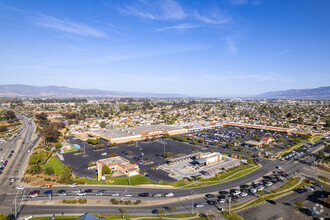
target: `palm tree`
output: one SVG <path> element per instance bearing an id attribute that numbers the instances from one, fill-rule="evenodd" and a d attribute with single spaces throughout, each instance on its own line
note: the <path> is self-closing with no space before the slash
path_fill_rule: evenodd
<path id="1" fill-rule="evenodd" d="M 127 210 L 122 208 L 118 210 L 122 213 L 122 218 L 124 218 L 124 214 L 127 213 Z"/>

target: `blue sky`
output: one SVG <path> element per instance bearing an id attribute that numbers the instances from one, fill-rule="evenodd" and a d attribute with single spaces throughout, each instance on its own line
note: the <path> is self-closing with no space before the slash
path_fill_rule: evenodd
<path id="1" fill-rule="evenodd" d="M 271 91 L 295 88 L 311 88 L 330 85 L 330 1 L 324 0 L 194 0 L 101 0 L 70 1 L 66 0 L 49 1 L 45 0 L 2 0 L 0 6 L 0 84 L 24 84 L 41 86 L 54 85 L 80 88 L 161 93 L 177 93 L 194 96 L 222 97 L 235 96 L 246 96 Z"/>

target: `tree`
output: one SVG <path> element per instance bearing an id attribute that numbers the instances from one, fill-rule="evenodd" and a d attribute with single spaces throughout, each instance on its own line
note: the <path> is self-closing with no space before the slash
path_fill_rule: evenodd
<path id="1" fill-rule="evenodd" d="M 171 152 L 165 152 L 163 155 L 163 157 L 168 158 L 173 155 L 172 154 Z"/>
<path id="2" fill-rule="evenodd" d="M 53 167 L 47 167 L 45 170 L 45 174 L 50 175 L 55 173 L 55 171 Z"/>
<path id="3" fill-rule="evenodd" d="M 16 118 L 15 113 L 12 111 L 8 111 L 4 112 L 3 116 L 5 120 L 8 120 Z"/>
<path id="4" fill-rule="evenodd" d="M 157 211 L 157 215 L 165 215 L 165 213 L 166 213 L 164 209 L 158 209 Z"/>
<path id="5" fill-rule="evenodd" d="M 119 210 L 122 214 L 122 218 L 124 218 L 124 214 L 127 213 L 127 210 L 123 208 L 119 209 Z"/>
<path id="6" fill-rule="evenodd" d="M 99 140 L 95 139 L 93 139 L 89 138 L 88 140 L 87 138 L 87 142 L 90 144 L 95 145 L 99 144 Z"/>
<path id="7" fill-rule="evenodd" d="M 169 138 L 171 136 L 167 133 L 165 133 L 164 135 L 163 133 L 163 138 Z"/>
<path id="8" fill-rule="evenodd" d="M 112 172 L 112 171 L 108 166 L 104 165 L 102 167 L 102 173 L 105 174 L 111 174 Z"/>
<path id="9" fill-rule="evenodd" d="M 70 179 L 72 176 L 72 170 L 70 166 L 71 165 L 66 165 L 68 166 L 64 166 L 63 169 L 61 178 L 64 180 Z"/>
<path id="10" fill-rule="evenodd" d="M 177 210 L 178 209 L 174 206 L 169 206 L 169 211 L 170 209 L 171 213 Z"/>
<path id="11" fill-rule="evenodd" d="M 41 120 L 46 121 L 47 119 L 47 114 L 43 112 L 39 114 L 36 114 L 36 118 L 39 120 Z"/>
<path id="12" fill-rule="evenodd" d="M 107 122 L 103 121 L 100 123 L 100 127 L 102 128 L 105 128 L 106 127 L 106 123 Z"/>
<path id="13" fill-rule="evenodd" d="M 253 160 L 250 158 L 248 160 L 247 158 L 247 163 L 250 164 L 254 164 Z"/>
<path id="14" fill-rule="evenodd" d="M 126 155 L 130 155 L 129 156 L 133 154 L 133 152 L 131 151 L 126 151 Z"/>
<path id="15" fill-rule="evenodd" d="M 35 165 L 31 165 L 28 171 L 27 171 L 28 173 L 33 175 L 38 174 L 42 172 L 42 169 L 40 165 L 38 164 L 33 164 Z"/>
<path id="16" fill-rule="evenodd" d="M 0 132 L 4 132 L 8 130 L 9 129 L 5 126 L 0 126 Z"/>
<path id="17" fill-rule="evenodd" d="M 109 112 L 105 112 L 104 115 L 105 118 L 109 117 Z"/>
<path id="18" fill-rule="evenodd" d="M 108 158 L 115 157 L 118 155 L 116 153 L 112 153 L 107 156 Z"/>
<path id="19" fill-rule="evenodd" d="M 227 113 L 223 113 L 222 117 L 223 115 L 223 117 L 227 117 Z"/>
<path id="20" fill-rule="evenodd" d="M 6 216 L 2 214 L 0 214 L 0 220 L 7 220 L 7 216 Z"/>
<path id="21" fill-rule="evenodd" d="M 55 146 L 56 150 L 57 149 L 61 148 L 61 143 L 56 143 Z"/>

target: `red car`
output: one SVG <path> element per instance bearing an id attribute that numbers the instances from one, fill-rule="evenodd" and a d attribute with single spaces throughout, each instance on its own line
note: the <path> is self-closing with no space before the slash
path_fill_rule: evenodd
<path id="1" fill-rule="evenodd" d="M 22 144 L 26 143 L 24 142 L 23 140 Z"/>
<path id="2" fill-rule="evenodd" d="M 38 190 L 33 190 L 35 191 L 30 191 L 29 193 L 30 195 L 35 194 L 39 194 L 41 192 Z"/>

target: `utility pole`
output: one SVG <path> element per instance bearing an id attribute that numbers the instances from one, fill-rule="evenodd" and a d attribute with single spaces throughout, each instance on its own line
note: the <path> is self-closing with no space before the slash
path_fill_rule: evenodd
<path id="1" fill-rule="evenodd" d="M 85 151 L 86 153 L 85 146 L 85 141 L 84 144 L 84 158 L 85 156 Z"/>
<path id="2" fill-rule="evenodd" d="M 194 196 L 193 198 L 194 194 L 194 192 L 195 191 L 191 190 L 192 200 L 192 205 L 191 203 L 192 207 L 192 215 L 194 211 L 193 209 L 194 205 L 193 206 L 194 201 L 193 203 Z"/>

